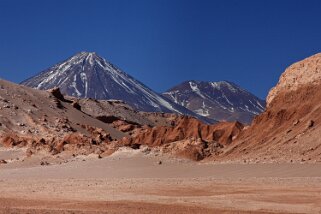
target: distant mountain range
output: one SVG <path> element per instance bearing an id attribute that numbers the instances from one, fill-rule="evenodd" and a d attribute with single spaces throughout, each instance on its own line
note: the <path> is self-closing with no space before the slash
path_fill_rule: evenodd
<path id="1" fill-rule="evenodd" d="M 265 102 L 256 97 L 233 83 L 227 82 L 205 82 L 191 81 L 185 82 L 173 88 L 162 94 L 160 94 L 152 90 L 139 81 L 135 79 L 95 53 L 85 52 L 81 52 L 68 59 L 51 67 L 24 81 L 21 84 L 34 88 L 44 90 L 59 87 L 62 93 L 81 98 L 91 98 L 103 100 L 110 99 L 115 99 L 122 100 L 137 110 L 151 112 L 168 112 L 191 115 L 207 122 L 213 122 L 217 120 L 225 120 L 230 121 L 237 120 L 248 124 L 254 116 L 264 111 Z"/>

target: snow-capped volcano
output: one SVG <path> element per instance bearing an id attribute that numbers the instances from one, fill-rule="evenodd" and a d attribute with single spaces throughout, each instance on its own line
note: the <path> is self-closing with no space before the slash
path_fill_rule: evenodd
<path id="1" fill-rule="evenodd" d="M 241 122 L 248 123 L 251 121 L 254 116 L 264 111 L 265 105 L 265 101 L 264 101 L 233 83 L 226 81 L 215 82 L 193 81 L 185 81 L 162 94 L 174 102 L 187 108 L 200 115 L 211 119 L 232 121 L 237 120 Z"/>
<path id="2" fill-rule="evenodd" d="M 95 53 L 81 52 L 63 62 L 56 65 L 22 82 L 21 84 L 38 89 L 45 90 L 56 87 L 59 87 L 62 93 L 80 98 L 109 99 L 117 99 L 125 101 L 128 104 L 141 111 L 158 112 L 170 112 L 188 114 L 193 114 L 192 112 L 168 100 L 155 92 L 143 84 L 121 70 Z"/>

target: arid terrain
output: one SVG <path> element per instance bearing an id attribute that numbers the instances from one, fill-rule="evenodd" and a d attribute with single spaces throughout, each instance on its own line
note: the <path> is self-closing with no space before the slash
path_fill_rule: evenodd
<path id="1" fill-rule="evenodd" d="M 0 201 L 0 213 L 252 213 L 321 213 L 321 164 L 239 164 L 217 163 L 202 163 L 186 160 L 170 158 L 151 152 L 147 154 L 144 150 L 123 149 L 108 157 L 100 159 L 92 155 L 79 157 L 65 161 L 63 157 L 59 158 L 47 159 L 49 165 L 43 166 L 38 164 L 41 157 L 35 156 L 24 161 L 1 166 L 0 183 L 1 194 Z M 19 156 L 19 150 L 12 150 L 5 155 L 13 157 Z M 2 150 L 1 155 L 5 154 Z"/>
<path id="2" fill-rule="evenodd" d="M 255 117 L 251 125 L 247 126 L 238 122 L 222 122 L 207 124 L 194 117 L 168 113 L 142 112 L 135 110 L 122 101 L 116 100 L 103 100 L 81 99 L 63 95 L 58 88 L 42 91 L 0 80 L 0 212 L 5 213 L 251 213 L 321 213 L 321 104 L 321 53 L 291 65 L 282 75 L 279 82 L 271 91 L 267 99 L 267 107 L 263 113 Z"/>

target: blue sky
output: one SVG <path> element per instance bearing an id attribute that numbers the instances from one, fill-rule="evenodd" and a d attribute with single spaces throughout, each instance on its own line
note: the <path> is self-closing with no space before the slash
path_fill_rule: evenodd
<path id="1" fill-rule="evenodd" d="M 192 79 L 210 81 L 228 80 L 236 83 L 262 98 L 266 96 L 269 89 L 275 85 L 284 69 L 292 63 L 321 51 L 321 1 L 306 0 L 269 0 L 229 0 L 147 0 L 45 0 L 0 0 L 0 77 L 15 82 L 19 82 L 81 51 L 95 52 L 156 91 L 161 92 L 183 81 Z"/>

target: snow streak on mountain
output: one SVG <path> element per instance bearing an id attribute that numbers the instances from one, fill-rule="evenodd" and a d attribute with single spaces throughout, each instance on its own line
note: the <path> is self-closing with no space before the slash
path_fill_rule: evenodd
<path id="1" fill-rule="evenodd" d="M 170 112 L 196 115 L 195 114 L 181 106 L 177 105 L 158 94 L 143 84 L 99 56 L 95 53 L 81 52 L 63 62 L 56 65 L 22 82 L 21 84 L 38 89 L 45 90 L 56 87 L 59 87 L 64 94 L 81 98 L 108 99 L 117 99 L 125 101 L 128 104 L 141 111 L 158 112 Z"/>
<path id="2" fill-rule="evenodd" d="M 264 101 L 233 83 L 225 81 L 217 82 L 189 81 L 187 81 L 174 87 L 162 94 L 176 103 L 185 107 L 202 116 L 217 120 L 225 120 L 232 121 L 237 120 L 244 123 L 250 123 L 254 116 L 264 111 L 265 105 L 265 101 Z"/>

